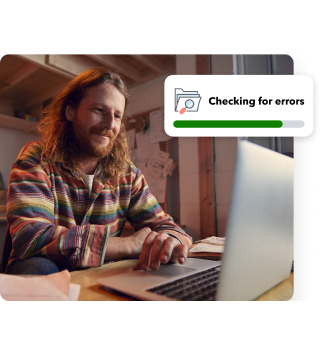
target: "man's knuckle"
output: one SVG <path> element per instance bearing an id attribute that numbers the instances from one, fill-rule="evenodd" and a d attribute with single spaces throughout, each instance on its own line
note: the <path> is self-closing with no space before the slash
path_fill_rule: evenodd
<path id="1" fill-rule="evenodd" d="M 152 232 L 149 232 L 146 238 L 146 242 L 147 241 L 150 242 L 148 241 L 153 241 L 155 237 L 155 233 L 151 231 Z"/>
<path id="2" fill-rule="evenodd" d="M 147 249 L 151 247 L 152 246 L 152 242 L 149 240 L 145 240 L 143 244 L 143 249 Z"/>
<path id="3" fill-rule="evenodd" d="M 164 243 L 165 239 L 162 235 L 158 235 L 155 239 L 156 244 L 160 246 Z"/>

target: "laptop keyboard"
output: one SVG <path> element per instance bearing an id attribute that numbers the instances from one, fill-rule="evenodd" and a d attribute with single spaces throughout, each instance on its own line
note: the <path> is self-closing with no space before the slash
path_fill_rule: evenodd
<path id="1" fill-rule="evenodd" d="M 216 291 L 219 278 L 220 267 L 218 266 L 177 280 L 146 290 L 154 293 L 179 300 L 186 301 L 214 301 Z"/>

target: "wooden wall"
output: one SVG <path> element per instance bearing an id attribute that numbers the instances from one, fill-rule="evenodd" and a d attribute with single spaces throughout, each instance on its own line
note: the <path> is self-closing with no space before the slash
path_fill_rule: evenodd
<path id="1" fill-rule="evenodd" d="M 198 140 L 199 168 L 199 175 L 200 207 L 200 215 L 201 237 L 203 238 L 217 235 L 216 230 L 216 217 L 215 194 L 214 172 L 213 137 L 199 137 Z M 210 55 L 197 55 L 196 60 L 197 75 L 210 75 Z"/>

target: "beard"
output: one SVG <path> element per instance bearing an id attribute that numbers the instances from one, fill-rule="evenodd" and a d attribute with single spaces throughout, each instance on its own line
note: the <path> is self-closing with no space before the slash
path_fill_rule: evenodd
<path id="1" fill-rule="evenodd" d="M 104 129 L 97 127 L 92 127 L 89 129 L 79 124 L 75 124 L 77 125 L 73 125 L 73 129 L 74 139 L 77 146 L 80 154 L 87 155 L 93 158 L 99 158 L 101 159 L 105 157 L 110 154 L 114 145 L 116 138 L 113 131 Z M 103 135 L 109 137 L 109 143 L 106 145 L 102 145 L 94 141 L 94 134 Z"/>

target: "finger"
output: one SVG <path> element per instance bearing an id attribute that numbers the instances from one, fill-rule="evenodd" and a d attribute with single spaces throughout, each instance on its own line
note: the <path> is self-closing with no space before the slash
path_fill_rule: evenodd
<path id="1" fill-rule="evenodd" d="M 175 246 L 173 251 L 172 254 L 170 261 L 175 262 L 180 262 L 178 263 L 183 264 L 186 262 L 188 249 L 187 248 L 185 245 L 179 244 L 180 245 Z"/>
<path id="2" fill-rule="evenodd" d="M 134 271 L 139 270 L 141 270 L 140 266 L 140 262 L 136 263 L 136 264 L 133 268 Z"/>
<path id="3" fill-rule="evenodd" d="M 169 236 L 165 243 L 160 255 L 160 262 L 164 264 L 166 264 L 170 259 L 172 255 L 172 253 L 174 249 L 179 243 L 179 241 L 174 238 L 170 236 Z"/>
<path id="4" fill-rule="evenodd" d="M 139 263 L 141 269 L 143 270 L 147 270 L 149 267 L 149 266 L 151 255 L 152 250 L 155 237 L 158 235 L 157 233 L 152 231 L 147 236 L 143 244 L 142 248 L 142 252 L 140 256 Z"/>
<path id="5" fill-rule="evenodd" d="M 160 266 L 160 258 L 161 252 L 167 239 L 169 238 L 169 235 L 165 233 L 159 233 L 155 238 L 153 245 L 152 253 L 151 255 L 150 268 L 153 270 L 158 270 Z"/>
<path id="6" fill-rule="evenodd" d="M 140 267 L 141 261 L 141 255 L 139 255 L 139 260 L 135 265 L 133 269 L 135 272 L 135 270 L 139 270 L 142 268 Z"/>

